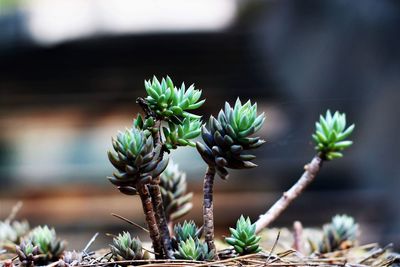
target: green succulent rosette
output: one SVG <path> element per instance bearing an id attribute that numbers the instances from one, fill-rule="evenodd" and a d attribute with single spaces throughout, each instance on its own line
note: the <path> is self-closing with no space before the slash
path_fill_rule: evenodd
<path id="1" fill-rule="evenodd" d="M 143 252 L 142 244 L 139 238 L 132 238 L 129 232 L 124 232 L 118 235 L 117 237 L 113 238 L 113 242 L 110 246 L 114 261 L 137 260 L 141 260 L 149 258 L 148 252 Z"/>
<path id="2" fill-rule="evenodd" d="M 187 187 L 186 174 L 178 170 L 178 165 L 170 161 L 167 167 L 160 177 L 160 188 L 162 196 L 165 213 L 166 217 L 168 221 L 173 221 L 178 219 L 182 217 L 188 213 L 192 208 L 193 204 L 192 203 L 193 193 L 187 193 Z"/>
<path id="3" fill-rule="evenodd" d="M 356 241 L 359 230 L 359 226 L 355 221 L 353 217 L 346 215 L 337 215 L 332 218 L 332 221 L 328 224 L 324 225 L 323 230 L 323 235 L 321 240 L 317 246 L 313 245 L 314 250 L 317 250 L 321 253 L 326 253 L 331 252 L 342 249 L 346 249 L 354 245 Z"/>
<path id="4" fill-rule="evenodd" d="M 174 226 L 174 233 L 173 246 L 176 248 L 178 244 L 182 241 L 186 241 L 188 238 L 192 237 L 193 239 L 200 238 L 202 233 L 201 234 L 201 229 L 197 227 L 193 220 L 187 221 L 185 220 L 182 225 L 179 223 Z"/>
<path id="5" fill-rule="evenodd" d="M 241 255 L 256 253 L 261 251 L 259 244 L 261 237 L 256 235 L 256 224 L 252 224 L 248 217 L 245 219 L 242 215 L 236 223 L 236 228 L 230 228 L 231 236 L 224 239 L 228 244 L 232 245 L 237 253 Z"/>
<path id="6" fill-rule="evenodd" d="M 137 187 L 138 183 L 150 183 L 153 179 L 161 174 L 168 165 L 168 158 L 160 156 L 161 150 L 161 145 L 154 146 L 152 135 L 147 135 L 145 131 L 135 128 L 127 129 L 124 132 L 119 132 L 116 138 L 112 138 L 112 142 L 114 151 L 108 150 L 108 157 L 113 166 L 118 170 L 112 174 L 115 177 L 108 177 L 111 183 L 117 186 L 121 192 L 130 195 L 135 195 L 137 192 Z"/>
<path id="7" fill-rule="evenodd" d="M 173 84 L 172 80 L 168 76 L 160 81 L 154 76 L 152 80 L 145 81 L 145 88 L 148 95 L 146 100 L 150 108 L 160 119 L 180 124 L 182 119 L 186 117 L 196 118 L 200 118 L 200 116 L 190 113 L 189 111 L 199 108 L 206 100 L 200 100 L 202 91 L 194 88 L 193 84 L 186 89 L 184 82 L 179 89 Z"/>
<path id="8" fill-rule="evenodd" d="M 209 251 L 208 247 L 206 243 L 201 241 L 197 238 L 190 237 L 184 241 L 179 242 L 179 247 L 177 251 L 175 251 L 174 255 L 176 259 L 193 260 L 203 261 L 206 260 L 212 260 L 214 257 L 214 251 Z"/>
<path id="9" fill-rule="evenodd" d="M 21 244 L 16 246 L 16 252 L 21 265 L 21 266 L 26 267 L 31 267 L 35 266 L 36 263 L 40 263 L 42 257 L 39 250 L 38 246 L 34 246 L 31 241 L 22 241 Z"/>
<path id="10" fill-rule="evenodd" d="M 181 124 L 175 124 L 171 122 L 167 123 L 169 127 L 163 127 L 163 131 L 165 139 L 165 145 L 168 150 L 175 149 L 179 146 L 190 146 L 195 147 L 196 145 L 192 140 L 200 135 L 201 131 L 201 127 L 202 123 L 200 119 L 187 117 L 188 118 L 184 118 Z"/>
<path id="11" fill-rule="evenodd" d="M 211 116 L 207 125 L 202 127 L 202 138 L 206 144 L 198 142 L 196 144 L 197 149 L 204 160 L 208 164 L 216 167 L 217 172 L 221 178 L 225 179 L 228 175 L 226 168 L 236 169 L 251 168 L 258 166 L 250 161 L 256 158 L 254 155 L 248 153 L 248 150 L 256 149 L 266 142 L 258 137 L 250 137 L 255 133 L 261 129 L 265 119 L 264 113 L 257 115 L 257 103 L 253 104 L 249 101 L 243 105 L 238 97 L 233 109 L 228 103 L 225 103 L 225 109 L 220 111 L 217 118 Z"/>
<path id="12" fill-rule="evenodd" d="M 336 111 L 332 117 L 331 111 L 327 110 L 325 117 L 320 114 L 320 118 L 319 122 L 316 122 L 316 131 L 312 136 L 316 144 L 315 148 L 323 159 L 330 160 L 343 157 L 342 151 L 347 148 L 351 146 L 353 142 L 349 140 L 346 140 L 351 134 L 353 131 L 355 126 L 353 124 L 346 128 L 346 114 Z"/>
<path id="13" fill-rule="evenodd" d="M 31 248 L 30 243 L 31 243 L 33 248 L 37 247 L 41 255 L 40 258 L 42 262 L 48 262 L 60 259 L 64 251 L 66 246 L 66 242 L 62 240 L 58 239 L 54 228 L 50 228 L 47 225 L 43 226 L 39 226 L 35 228 L 29 233 L 28 237 L 24 241 L 27 247 L 24 249 L 27 250 Z"/>

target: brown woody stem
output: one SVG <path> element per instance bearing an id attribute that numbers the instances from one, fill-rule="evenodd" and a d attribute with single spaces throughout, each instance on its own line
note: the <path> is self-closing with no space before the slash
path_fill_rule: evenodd
<path id="1" fill-rule="evenodd" d="M 215 259 L 218 259 L 214 242 L 214 229 L 213 206 L 213 186 L 216 169 L 212 166 L 208 166 L 204 179 L 203 191 L 204 195 L 203 206 L 204 233 L 205 237 L 205 242 L 207 243 L 209 251 L 214 250 L 215 254 Z"/>
<path id="2" fill-rule="evenodd" d="M 163 257 L 163 251 L 162 247 L 160 234 L 154 212 L 153 205 L 147 186 L 144 184 L 139 184 L 138 187 L 138 192 L 140 196 L 142 203 L 143 209 L 150 234 L 150 238 L 151 238 L 156 258 L 158 259 L 162 259 Z"/>
<path id="3" fill-rule="evenodd" d="M 153 185 L 149 185 L 149 188 L 152 200 L 153 206 L 155 210 L 155 215 L 159 231 L 160 231 L 161 236 L 161 240 L 166 258 L 170 259 L 174 259 L 173 253 L 173 249 L 172 249 L 170 233 L 169 231 L 162 200 L 162 197 L 159 185 L 155 184 Z"/>
<path id="4" fill-rule="evenodd" d="M 323 159 L 318 155 L 313 158 L 311 162 L 304 167 L 305 171 L 300 178 L 288 191 L 284 192 L 280 199 L 276 201 L 270 209 L 264 214 L 260 216 L 256 223 L 256 233 L 258 233 L 263 229 L 269 225 L 288 207 L 291 202 L 301 194 L 310 183 L 314 180 L 322 165 Z"/>

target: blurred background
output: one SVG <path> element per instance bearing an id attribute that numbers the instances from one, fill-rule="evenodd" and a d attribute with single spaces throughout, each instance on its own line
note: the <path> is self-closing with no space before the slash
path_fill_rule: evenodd
<path id="1" fill-rule="evenodd" d="M 217 180 L 215 186 L 215 219 L 218 235 L 227 234 L 227 227 L 232 226 L 242 213 L 256 220 L 301 174 L 304 166 L 315 154 L 311 140 L 315 119 L 327 109 L 345 111 L 349 121 L 355 122 L 354 145 L 345 152 L 345 157 L 325 164 L 316 181 L 272 226 L 291 226 L 294 220 L 301 220 L 306 227 L 320 225 L 339 212 L 355 216 L 362 226 L 362 242 L 394 243 L 400 248 L 400 211 L 398 197 L 400 186 L 399 150 L 400 52 L 400 2 L 381 0 L 288 1 L 234 0 L 171 1 L 107 0 L 0 0 L 0 218 L 5 218 L 19 199 L 25 203 L 17 218 L 28 218 L 31 225 L 48 224 L 56 227 L 61 236 L 68 238 L 70 248 L 81 249 L 95 232 L 102 233 L 94 247 L 103 247 L 109 239 L 104 233 L 116 233 L 131 226 L 111 216 L 112 211 L 142 224 L 144 220 L 138 198 L 121 195 L 105 178 L 114 171 L 106 156 L 106 150 L 111 147 L 111 138 L 118 130 L 130 125 L 139 108 L 135 103 L 136 98 L 145 94 L 143 81 L 152 77 L 170 75 L 176 83 L 196 84 L 208 101 L 198 112 L 206 118 L 218 112 L 226 100 L 232 103 L 239 96 L 244 100 L 251 99 L 258 102 L 260 111 L 266 111 L 267 120 L 260 134 L 267 142 L 257 153 L 258 168 L 244 171 L 232 171 L 228 182 Z M 205 165 L 194 148 L 182 148 L 172 153 L 172 157 L 188 175 L 190 190 L 195 192 L 195 206 L 188 217 L 201 223 L 201 188 Z"/>

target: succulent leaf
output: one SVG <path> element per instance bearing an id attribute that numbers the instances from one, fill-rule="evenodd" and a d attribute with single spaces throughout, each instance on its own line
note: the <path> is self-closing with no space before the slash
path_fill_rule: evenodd
<path id="1" fill-rule="evenodd" d="M 346 115 L 337 111 L 332 115 L 330 111 L 328 110 L 325 115 L 325 117 L 321 115 L 319 120 L 316 124 L 316 128 L 315 132 L 312 137 L 316 144 L 315 148 L 320 154 L 323 159 L 330 160 L 337 158 L 340 158 L 344 155 L 340 152 L 351 146 L 353 142 L 345 139 L 353 132 L 355 126 L 353 124 L 346 128 Z"/>
<path id="2" fill-rule="evenodd" d="M 236 252 L 241 255 L 249 254 L 254 253 L 261 251 L 259 244 L 261 237 L 256 235 L 255 230 L 255 224 L 251 224 L 251 220 L 247 217 L 246 220 L 242 215 L 239 219 L 236 224 L 236 228 L 230 228 L 231 236 L 224 239 L 229 245 L 233 246 Z"/>

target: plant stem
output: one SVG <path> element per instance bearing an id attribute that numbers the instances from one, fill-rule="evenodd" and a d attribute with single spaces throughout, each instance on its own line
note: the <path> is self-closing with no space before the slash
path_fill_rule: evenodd
<path id="1" fill-rule="evenodd" d="M 291 202 L 301 194 L 310 183 L 314 180 L 322 165 L 323 160 L 319 154 L 313 158 L 311 162 L 304 167 L 305 171 L 300 178 L 288 191 L 284 192 L 281 198 L 275 202 L 271 208 L 264 214 L 260 216 L 256 223 L 256 233 L 258 233 L 263 229 L 269 225 L 288 207 Z"/>
<path id="2" fill-rule="evenodd" d="M 146 220 L 150 234 L 156 258 L 158 259 L 162 259 L 163 257 L 163 249 L 162 249 L 160 233 L 158 228 L 154 212 L 152 201 L 147 186 L 144 184 L 140 183 L 138 186 L 138 192 L 140 196 L 142 203 L 143 208 L 145 215 Z"/>
<path id="3" fill-rule="evenodd" d="M 214 242 L 214 229 L 213 206 L 213 184 L 216 171 L 214 166 L 208 166 L 204 179 L 203 191 L 204 195 L 203 206 L 203 214 L 204 226 L 205 242 L 207 243 L 209 251 L 214 250 L 215 258 L 213 259 L 217 260 L 218 258 L 216 251 L 216 248 Z"/>
<path id="4" fill-rule="evenodd" d="M 161 236 L 161 240 L 163 247 L 164 251 L 164 255 L 169 259 L 174 259 L 172 246 L 171 243 L 171 239 L 166 218 L 165 213 L 163 206 L 162 197 L 159 185 L 155 184 L 153 185 L 149 185 L 149 188 L 152 199 L 153 206 L 155 210 L 155 215 L 158 226 Z"/>

